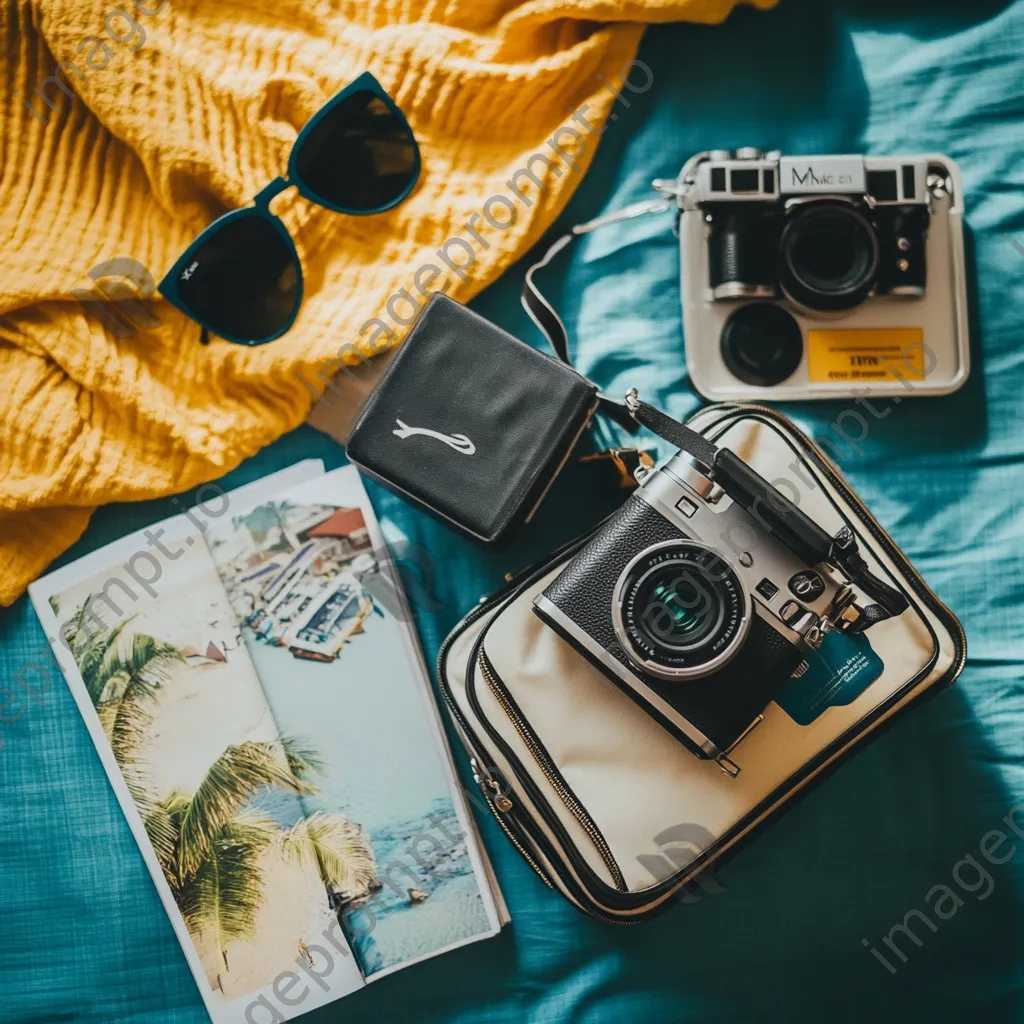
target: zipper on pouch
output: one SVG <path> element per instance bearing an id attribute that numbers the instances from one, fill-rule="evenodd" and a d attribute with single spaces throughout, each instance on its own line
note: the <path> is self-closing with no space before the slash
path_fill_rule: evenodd
<path id="1" fill-rule="evenodd" d="M 641 909 L 648 904 L 651 890 L 644 890 L 642 894 L 610 885 L 596 873 L 567 832 L 563 823 L 517 755 L 483 713 L 473 687 L 473 673 L 468 678 L 467 696 L 489 738 L 508 761 L 518 783 L 535 806 L 537 814 L 558 838 L 559 847 L 552 849 L 552 842 L 544 833 L 531 813 L 513 822 L 518 829 L 528 835 L 538 850 L 543 851 L 547 861 L 554 866 L 557 874 L 577 902 L 587 907 L 592 916 L 610 923 L 623 924 L 638 924 L 648 912 Z M 631 911 L 640 909 L 642 914 L 630 919 L 610 917 L 606 911 L 610 908 Z M 480 646 L 487 631 L 476 641 L 477 651 L 474 664 L 479 665 Z M 573 869 L 583 881 L 579 883 L 572 874 Z M 564 863 L 566 871 L 559 870 Z"/>
<path id="2" fill-rule="evenodd" d="M 509 840 L 548 888 L 555 888 L 547 874 L 539 865 L 534 857 L 513 832 L 505 816 L 511 813 L 515 807 L 513 801 L 501 792 L 501 787 L 480 765 L 475 756 L 470 758 L 470 764 L 474 777 L 493 815 Z"/>
<path id="3" fill-rule="evenodd" d="M 517 733 L 532 755 L 549 783 L 595 847 L 614 881 L 616 889 L 627 891 L 625 879 L 605 839 L 593 820 L 564 782 L 553 761 L 535 734 L 522 717 L 511 695 L 499 678 L 485 653 L 481 650 L 478 659 L 478 668 L 493 695 L 511 722 Z"/>
<path id="4" fill-rule="evenodd" d="M 512 800 L 505 795 L 493 799 L 486 787 L 490 786 L 495 793 L 500 793 L 500 786 L 496 781 L 488 777 L 486 781 L 478 779 L 481 790 L 499 825 L 507 837 L 548 888 L 558 892 L 558 887 L 525 847 L 522 836 L 532 836 L 527 841 L 533 843 L 534 839 L 525 824 L 515 816 L 515 806 Z M 622 926 L 641 924 L 645 919 L 645 915 L 638 915 L 633 918 L 617 918 L 606 913 L 604 907 L 596 901 L 569 876 L 559 874 L 563 885 L 573 900 L 585 907 L 588 914 L 602 923 Z M 475 773 L 481 769 L 475 757 L 470 759 Z M 553 863 L 557 864 L 557 852 L 555 850 Z M 540 849 L 542 844 L 537 840 L 535 848 Z M 496 806 L 499 800 L 504 801 L 501 807 Z"/>
<path id="5" fill-rule="evenodd" d="M 496 781 L 488 777 L 485 784 L 483 780 L 479 780 L 481 790 L 499 825 L 507 837 L 548 888 L 558 892 L 558 888 L 523 844 L 520 837 L 530 834 L 530 830 L 515 816 L 515 803 L 505 795 L 491 796 L 486 787 L 491 786 L 496 794 L 500 794 L 500 787 Z M 603 923 L 618 925 L 630 925 L 642 923 L 643 918 L 627 919 L 613 917 L 604 912 L 604 908 L 593 900 L 585 890 L 580 888 L 571 877 L 563 877 L 562 881 L 574 900 L 586 907 L 589 915 Z M 478 769 L 479 765 L 475 758 L 471 758 L 471 763 Z"/>
<path id="6" fill-rule="evenodd" d="M 540 866 L 535 858 L 512 831 L 510 824 L 495 804 L 495 798 L 508 801 L 508 811 L 512 811 L 512 803 L 508 798 L 501 795 L 499 786 L 482 767 L 475 756 L 470 756 L 469 761 L 473 776 L 493 816 L 509 840 L 545 885 L 552 889 L 556 888 L 547 874 Z M 436 672 L 439 687 L 447 707 L 473 749 L 479 749 L 479 743 L 474 732 L 452 696 L 446 682 L 443 669 L 446 656 L 456 635 L 455 630 L 440 646 L 437 659 Z M 492 600 L 482 599 L 477 607 L 465 616 L 460 625 L 459 634 L 489 609 Z"/>

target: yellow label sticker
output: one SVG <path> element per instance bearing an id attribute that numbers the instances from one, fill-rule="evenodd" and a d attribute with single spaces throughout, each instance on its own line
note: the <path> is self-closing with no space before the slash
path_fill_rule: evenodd
<path id="1" fill-rule="evenodd" d="M 878 329 L 810 329 L 807 335 L 809 381 L 814 383 L 876 381 L 925 380 L 925 352 L 922 328 L 882 328 Z"/>

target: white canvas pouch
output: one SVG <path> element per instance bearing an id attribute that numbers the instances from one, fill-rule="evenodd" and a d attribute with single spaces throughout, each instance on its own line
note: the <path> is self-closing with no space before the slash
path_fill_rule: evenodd
<path id="1" fill-rule="evenodd" d="M 920 698 L 951 683 L 963 668 L 967 644 L 959 622 L 931 591 L 814 442 L 778 413 L 758 407 L 729 405 L 705 408 L 688 425 L 736 454 L 768 480 L 799 479 L 800 508 L 832 534 L 849 524 L 873 573 L 902 590 L 910 602 L 906 612 L 872 625 L 865 636 L 885 667 L 850 704 L 828 707 L 807 725 L 800 725 L 773 701 L 761 721 L 729 754 L 742 771 L 732 778 L 715 761 L 699 759 L 533 612 L 533 601 L 588 538 L 582 538 L 540 567 L 525 572 L 466 616 L 445 641 L 438 659 L 439 682 L 458 730 L 470 754 L 477 781 L 501 827 L 542 879 L 592 916 L 608 923 L 637 923 L 688 892 L 695 879 L 787 805 L 790 800 L 874 736 L 881 727 Z"/>

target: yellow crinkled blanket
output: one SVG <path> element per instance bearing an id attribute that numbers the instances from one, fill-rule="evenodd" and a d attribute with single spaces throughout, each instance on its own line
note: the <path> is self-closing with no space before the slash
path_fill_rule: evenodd
<path id="1" fill-rule="evenodd" d="M 430 286 L 466 301 L 534 243 L 566 203 L 590 160 L 613 98 L 605 83 L 621 88 L 646 21 L 722 21 L 734 0 L 87 0 L 0 0 L 3 65 L 0 164 L 0 603 L 6 604 L 82 533 L 94 506 L 178 492 L 217 477 L 304 419 L 314 398 L 306 383 L 347 343 L 384 345 L 399 340 L 406 328 L 388 313 L 388 300 L 405 286 L 415 298 L 414 275 L 454 235 L 471 239 L 462 226 L 537 152 L 549 158 L 530 165 L 541 186 L 520 175 L 514 224 L 497 227 L 479 217 L 471 252 L 453 244 Z M 295 134 L 324 101 L 364 70 L 371 70 L 406 113 L 420 143 L 424 164 L 419 186 L 405 203 L 384 214 L 356 219 L 317 208 L 289 192 L 273 206 L 293 233 L 303 264 L 306 296 L 297 323 L 282 339 L 258 348 L 199 342 L 199 329 L 154 295 L 138 265 L 158 280 L 191 239 L 220 213 L 241 206 L 284 169 Z M 135 329 L 119 329 L 104 306 L 104 294 L 124 297 L 106 277 L 131 277 L 143 297 L 119 306 Z M 513 218 L 506 203 L 490 207 L 495 223 Z M 643 90 L 647 72 L 635 66 L 628 81 Z M 563 125 L 576 129 L 557 136 L 561 157 L 547 143 Z M 392 302 L 391 311 L 408 321 L 410 305 Z M 570 114 L 581 111 L 593 133 Z"/>

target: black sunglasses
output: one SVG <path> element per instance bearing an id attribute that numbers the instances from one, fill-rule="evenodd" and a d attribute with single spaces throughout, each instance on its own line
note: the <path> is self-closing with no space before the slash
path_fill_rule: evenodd
<path id="1" fill-rule="evenodd" d="M 297 316 L 303 293 L 302 270 L 294 242 L 281 221 L 269 209 L 269 202 L 293 185 L 308 200 L 338 212 L 365 216 L 388 210 L 406 198 L 416 184 L 420 170 L 420 151 L 406 118 L 375 78 L 367 71 L 324 105 L 301 130 L 290 153 L 287 176 L 277 178 L 253 198 L 254 206 L 231 212 L 217 219 L 194 240 L 161 281 L 159 289 L 165 299 L 210 332 L 237 344 L 258 345 L 277 339 L 291 327 Z"/>

